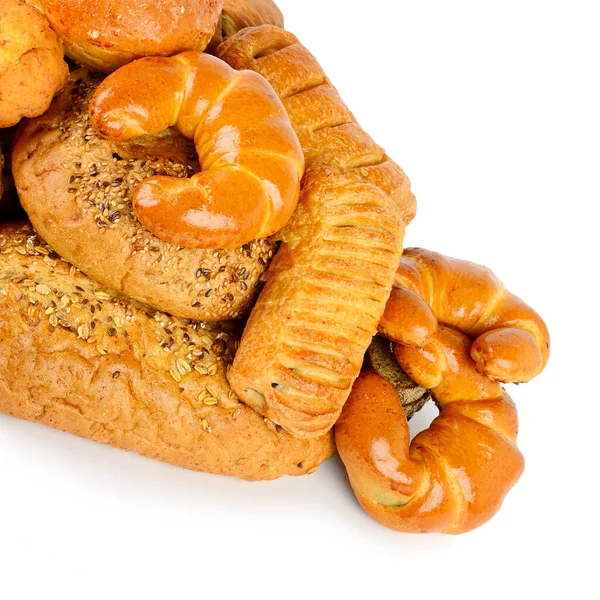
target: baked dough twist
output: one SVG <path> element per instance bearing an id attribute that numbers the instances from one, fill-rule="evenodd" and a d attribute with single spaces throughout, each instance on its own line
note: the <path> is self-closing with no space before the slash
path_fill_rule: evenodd
<path id="1" fill-rule="evenodd" d="M 297 212 L 278 237 L 284 241 L 269 272 L 267 283 L 251 315 L 228 377 L 234 390 L 248 404 L 295 435 L 316 437 L 329 430 L 336 420 L 358 374 L 389 295 L 402 248 L 404 226 L 414 215 L 415 204 L 407 177 L 366 134 L 357 123 L 313 56 L 290 34 L 270 25 L 243 30 L 219 46 L 216 54 L 237 69 L 251 69 L 263 75 L 281 97 L 304 150 L 307 168 Z"/>
<path id="2" fill-rule="evenodd" d="M 280 230 L 289 220 L 297 205 L 304 165 L 302 150 L 281 102 L 265 79 L 252 71 L 236 71 L 219 59 L 203 53 L 188 52 L 169 58 L 145 58 L 119 69 L 100 84 L 90 104 L 91 123 L 102 136 L 115 141 L 126 141 L 146 135 L 156 135 L 174 126 L 186 137 L 194 140 L 202 171 L 190 178 L 158 176 L 146 179 L 136 189 L 133 196 L 133 207 L 141 223 L 160 239 L 189 248 L 238 248 L 255 239 L 265 238 Z"/>
<path id="3" fill-rule="evenodd" d="M 24 117 L 35 117 L 47 110 L 54 95 L 65 85 L 68 75 L 68 67 L 64 60 L 64 54 L 62 44 L 44 16 L 39 11 L 20 0 L 1 0 L 0 5 L 0 128 L 7 128 L 17 123 Z"/>
<path id="4" fill-rule="evenodd" d="M 379 326 L 380 333 L 406 345 L 424 347 L 437 328 L 437 322 L 456 328 L 473 339 L 470 354 L 480 372 L 497 381 L 519 383 L 529 381 L 543 370 L 549 358 L 550 342 L 548 330 L 542 318 L 529 306 L 505 288 L 499 280 L 488 268 L 426 250 L 411 248 L 404 251 L 396 277 L 395 285 Z M 405 323 L 411 323 L 410 329 Z"/>
<path id="5" fill-rule="evenodd" d="M 426 430 L 417 435 L 411 443 L 408 423 L 393 387 L 377 374 L 366 372 L 359 377 L 335 427 L 336 444 L 347 471 L 350 483 L 361 505 L 370 516 L 382 524 L 395 530 L 413 533 L 441 532 L 457 534 L 472 530 L 486 522 L 498 511 L 505 496 L 518 480 L 524 468 L 523 457 L 515 445 L 518 428 L 517 412 L 513 402 L 500 386 L 477 372 L 469 356 L 470 339 L 453 329 L 441 327 L 436 337 L 440 353 L 457 366 L 452 375 L 441 379 L 431 393 L 440 408 L 440 414 Z M 413 350 L 400 363 L 404 369 L 415 366 L 425 374 L 432 363 L 419 350 Z M 425 378 L 415 381 L 424 385 Z"/>
<path id="6" fill-rule="evenodd" d="M 109 0 L 28 0 L 30 4 L 37 6 L 46 16 L 54 29 L 63 41 L 67 55 L 80 65 L 93 71 L 108 73 L 138 58 L 146 56 L 169 56 L 187 50 L 203 51 L 214 34 L 223 4 L 223 0 L 130 0 L 126 2 Z"/>
<path id="7" fill-rule="evenodd" d="M 138 303 L 104 288 L 63 260 L 35 234 L 30 225 L 0 224 L 0 412 L 35 422 L 185 468 L 254 480 L 273 479 L 285 474 L 300 475 L 311 472 L 334 452 L 332 435 L 316 440 L 294 439 L 238 401 L 224 377 L 239 338 L 235 329 L 225 326 L 211 326 L 143 308 Z"/>

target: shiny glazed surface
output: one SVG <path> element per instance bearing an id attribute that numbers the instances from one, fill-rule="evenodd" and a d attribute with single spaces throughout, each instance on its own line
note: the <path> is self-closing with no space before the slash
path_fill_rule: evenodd
<path id="1" fill-rule="evenodd" d="M 282 228 L 290 218 L 297 204 L 304 165 L 302 150 L 281 102 L 263 76 L 247 71 L 237 72 L 219 59 L 201 53 L 187 52 L 172 58 L 146 58 L 126 66 L 107 78 L 99 87 L 90 106 L 91 121 L 98 132 L 109 139 L 123 141 L 147 134 L 156 135 L 174 125 L 184 136 L 194 140 L 202 171 L 188 180 L 153 176 L 143 181 L 135 191 L 133 199 L 134 210 L 144 226 L 158 237 L 174 244 L 195 248 L 235 248 L 255 239 L 267 237 Z"/>

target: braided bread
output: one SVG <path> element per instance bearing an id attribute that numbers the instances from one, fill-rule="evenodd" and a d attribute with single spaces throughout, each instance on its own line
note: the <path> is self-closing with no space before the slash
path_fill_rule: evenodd
<path id="1" fill-rule="evenodd" d="M 518 427 L 516 407 L 497 380 L 527 381 L 540 372 L 548 358 L 549 339 L 546 327 L 541 318 L 518 298 L 508 293 L 488 269 L 424 250 L 410 249 L 405 252 L 397 276 L 397 281 L 379 328 L 381 333 L 393 340 L 393 351 L 400 366 L 416 384 L 429 389 L 440 409 L 440 416 L 410 443 L 409 428 L 393 387 L 376 374 L 364 373 L 355 385 L 335 429 L 337 447 L 358 500 L 368 513 L 379 522 L 398 531 L 461 533 L 476 528 L 491 518 L 499 509 L 504 497 L 520 477 L 524 466 L 523 457 L 515 445 Z"/>
<path id="2" fill-rule="evenodd" d="M 267 283 L 249 319 L 236 357 L 228 376 L 233 389 L 249 405 L 297 436 L 318 436 L 329 430 L 336 420 L 358 374 L 389 295 L 402 248 L 404 225 L 414 216 L 414 201 L 406 175 L 360 128 L 315 59 L 293 35 L 271 26 L 243 30 L 219 46 L 216 54 L 237 69 L 251 69 L 265 76 L 281 98 L 304 150 L 307 167 L 298 208 L 289 224 L 277 235 L 283 243 L 269 271 Z"/>
<path id="3" fill-rule="evenodd" d="M 131 198 L 138 184 L 147 177 L 158 175 L 187 177 L 198 170 L 197 156 L 192 143 L 172 128 L 163 134 L 121 143 L 109 141 L 96 134 L 89 121 L 89 102 L 102 79 L 81 70 L 72 73 L 67 86 L 44 115 L 22 124 L 12 150 L 12 169 L 20 200 L 37 232 L 64 258 L 103 285 L 133 299 L 175 316 L 212 322 L 238 318 L 248 312 L 258 293 L 261 281 L 274 253 L 274 244 L 268 240 L 255 240 L 239 249 L 215 250 L 183 248 L 160 240 L 140 224 L 132 208 Z"/>
<path id="4" fill-rule="evenodd" d="M 159 176 L 146 179 L 135 189 L 133 207 L 141 223 L 159 238 L 174 244 L 194 248 L 237 248 L 255 239 L 265 238 L 280 230 L 290 218 L 297 204 L 304 165 L 302 151 L 282 105 L 264 78 L 250 71 L 237 72 L 219 59 L 203 53 L 187 52 L 171 58 L 145 58 L 121 68 L 102 82 L 90 104 L 91 123 L 101 135 L 115 141 L 125 141 L 145 135 L 156 135 L 175 125 L 185 137 L 194 140 L 202 171 L 189 179 Z"/>
<path id="5" fill-rule="evenodd" d="M 62 43 L 51 29 L 47 19 L 39 11 L 20 0 L 3 0 L 0 4 L 0 128 L 7 128 L 17 123 L 24 117 L 35 117 L 47 110 L 55 94 L 65 85 L 68 74 L 68 67 L 64 60 Z"/>
<path id="6" fill-rule="evenodd" d="M 417 435 L 411 443 L 408 425 L 394 388 L 377 374 L 366 372 L 359 377 L 335 427 L 335 435 L 338 451 L 347 471 L 350 483 L 360 503 L 369 515 L 384 525 L 399 531 L 415 533 L 440 532 L 457 534 L 472 530 L 489 520 L 499 509 L 504 497 L 518 480 L 524 468 L 523 457 L 515 445 L 518 427 L 516 407 L 510 398 L 497 384 L 479 374 L 474 367 L 468 353 L 470 341 L 466 336 L 448 328 L 440 327 L 437 339 L 440 352 L 455 363 L 458 381 L 442 378 L 431 393 L 440 407 L 440 414 L 428 429 Z M 400 363 L 403 368 L 415 367 L 416 351 L 424 360 L 415 368 L 426 373 L 431 364 L 421 351 L 412 349 L 413 353 Z"/>
<path id="7" fill-rule="evenodd" d="M 550 345 L 548 330 L 540 316 L 519 298 L 507 291 L 495 275 L 487 268 L 468 262 L 446 257 L 434 252 L 420 249 L 408 249 L 404 252 L 396 277 L 396 283 L 379 327 L 381 333 L 398 342 L 408 345 L 423 347 L 436 330 L 438 321 L 462 331 L 474 340 L 470 352 L 480 372 L 496 380 L 504 382 L 527 382 L 540 373 L 547 364 Z M 409 329 L 404 323 L 411 323 Z"/>

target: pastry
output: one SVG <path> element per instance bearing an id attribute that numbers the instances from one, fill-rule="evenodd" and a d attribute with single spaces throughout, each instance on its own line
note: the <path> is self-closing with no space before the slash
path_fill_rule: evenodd
<path id="1" fill-rule="evenodd" d="M 516 445 L 518 422 L 516 407 L 497 380 L 518 382 L 527 381 L 539 373 L 548 360 L 549 338 L 544 321 L 519 298 L 507 292 L 489 269 L 422 249 L 409 249 L 404 253 L 397 275 L 397 281 L 380 326 L 380 332 L 392 340 L 394 354 L 400 366 L 415 383 L 429 389 L 440 410 L 440 416 L 411 442 L 407 422 L 393 387 L 378 375 L 367 373 L 359 378 L 335 428 L 336 443 L 354 492 L 367 513 L 382 524 L 399 531 L 463 533 L 484 524 L 498 511 L 505 496 L 518 480 L 524 468 L 524 460 Z"/>
<path id="2" fill-rule="evenodd" d="M 146 56 L 168 56 L 187 50 L 203 51 L 214 34 L 222 7 L 222 0 L 137 0 L 124 3 L 111 0 L 28 0 L 46 15 L 54 30 L 63 41 L 67 55 L 78 64 L 91 70 L 108 73 L 138 58 Z"/>
<path id="3" fill-rule="evenodd" d="M 170 58 L 146 58 L 121 68 L 101 83 L 90 104 L 91 124 L 101 135 L 115 141 L 127 141 L 146 135 L 157 135 L 172 127 L 194 142 L 202 171 L 189 178 L 155 176 L 142 181 L 132 194 L 133 209 L 141 224 L 162 240 L 178 245 L 195 248 L 238 248 L 256 239 L 265 238 L 279 231 L 289 220 L 297 205 L 304 164 L 302 150 L 281 102 L 265 79 L 252 71 L 236 71 L 220 60 L 204 53 L 186 52 Z"/>
<path id="4" fill-rule="evenodd" d="M 289 224 L 277 236 L 283 243 L 268 273 L 268 281 L 252 312 L 228 377 L 234 390 L 249 405 L 296 436 L 320 436 L 333 426 L 358 374 L 388 298 L 402 250 L 404 227 L 414 215 L 414 200 L 406 175 L 360 128 L 312 55 L 289 33 L 272 26 L 244 29 L 217 48 L 217 55 L 237 69 L 250 69 L 259 72 L 271 83 L 283 102 L 302 145 L 307 167 L 298 208 Z"/>
<path id="5" fill-rule="evenodd" d="M 350 483 L 361 505 L 370 516 L 387 527 L 409 533 L 439 532 L 457 534 L 469 531 L 485 523 L 498 511 L 505 496 L 519 479 L 524 467 L 523 458 L 515 444 L 518 427 L 517 414 L 514 404 L 498 383 L 488 381 L 490 389 L 471 399 L 465 399 L 459 391 L 446 395 L 447 401 L 439 401 L 435 388 L 432 392 L 440 407 L 440 416 L 411 442 L 408 425 L 393 387 L 378 374 L 366 372 L 359 377 L 335 427 L 335 436 L 339 454 L 346 468 Z M 461 334 L 447 330 L 444 345 L 449 355 L 469 361 L 467 349 L 463 347 Z M 466 380 L 473 374 L 474 369 L 464 365 L 462 374 Z"/>
<path id="6" fill-rule="evenodd" d="M 190 469 L 256 480 L 309 473 L 334 452 L 331 435 L 311 441 L 294 439 L 238 401 L 224 376 L 237 342 L 236 332 L 228 328 L 212 326 L 173 317 L 148 309 L 97 284 L 63 260 L 35 234 L 29 225 L 0 224 L 0 411 L 19 418 L 34 421 L 84 437 Z"/>
<path id="7" fill-rule="evenodd" d="M 68 67 L 64 60 L 64 54 L 62 44 L 44 16 L 39 11 L 20 0 L 1 0 L 0 5 L 0 128 L 7 128 L 17 123 L 24 117 L 34 117 L 43 113 L 49 106 L 53 97 L 65 84 L 68 74 Z"/>
<path id="8" fill-rule="evenodd" d="M 193 144 L 172 130 L 161 135 L 125 143 L 110 142 L 97 135 L 90 124 L 88 112 L 89 102 L 101 78 L 80 70 L 71 75 L 68 85 L 44 116 L 25 123 L 19 132 L 13 148 L 13 172 L 20 199 L 36 230 L 63 257 L 103 285 L 162 311 L 182 317 L 205 321 L 220 321 L 239 317 L 248 310 L 257 293 L 261 278 L 269 265 L 275 245 L 267 240 L 253 241 L 241 248 L 232 250 L 207 250 L 182 248 L 158 239 L 140 224 L 132 210 L 131 195 L 139 183 L 148 176 L 161 175 L 188 177 L 199 169 Z"/>
<path id="9" fill-rule="evenodd" d="M 437 328 L 437 322 L 456 328 L 471 337 L 473 341 L 470 352 L 478 370 L 492 379 L 504 382 L 520 383 L 529 381 L 544 369 L 549 358 L 550 342 L 548 330 L 542 318 L 529 306 L 516 296 L 507 291 L 495 275 L 487 268 L 470 262 L 450 258 L 428 250 L 413 248 L 405 250 L 396 275 L 396 282 L 379 327 L 380 332 L 389 338 L 410 346 L 425 347 Z M 410 329 L 405 325 L 406 321 L 412 324 Z"/>

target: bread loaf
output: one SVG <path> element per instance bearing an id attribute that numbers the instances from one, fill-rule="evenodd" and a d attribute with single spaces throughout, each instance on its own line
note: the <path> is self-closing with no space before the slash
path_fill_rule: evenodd
<path id="1" fill-rule="evenodd" d="M 331 435 L 310 441 L 295 439 L 239 402 L 227 383 L 226 372 L 238 340 L 235 330 L 174 318 L 147 308 L 107 290 L 57 256 L 27 225 L 0 224 L 0 412 L 39 423 L 189 469 L 258 480 L 309 473 L 334 452 Z"/>

